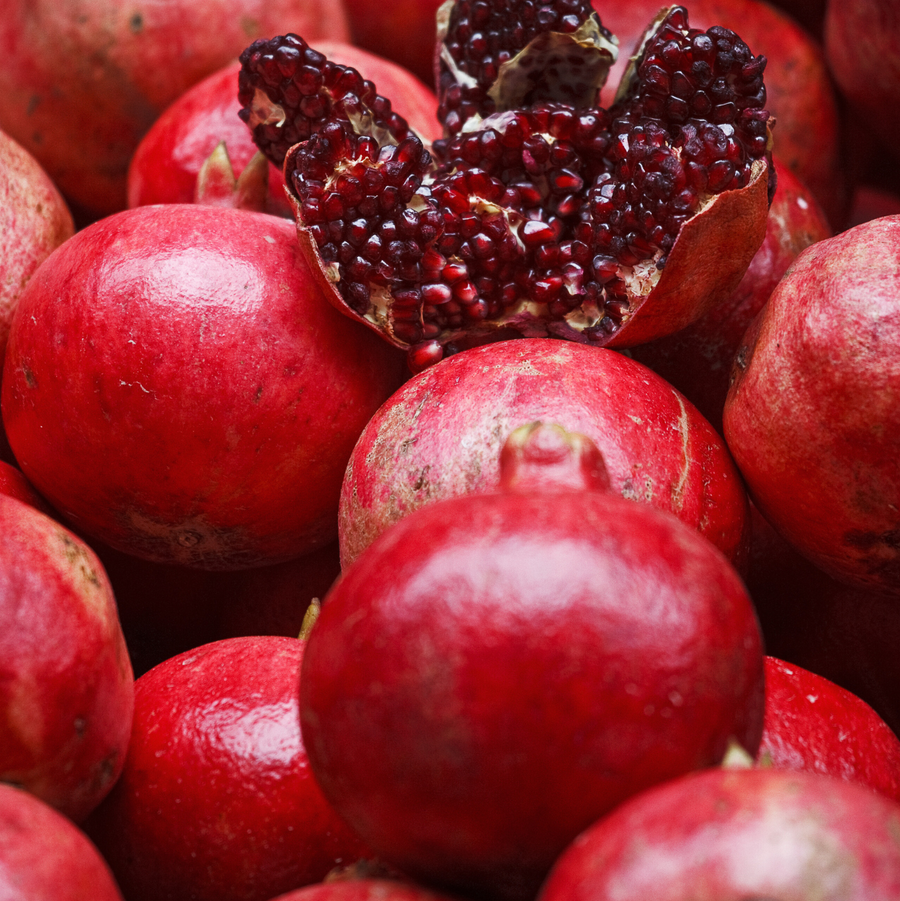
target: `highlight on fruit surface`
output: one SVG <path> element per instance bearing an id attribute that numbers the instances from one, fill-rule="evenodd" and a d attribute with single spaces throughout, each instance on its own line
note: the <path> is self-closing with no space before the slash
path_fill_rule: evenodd
<path id="1" fill-rule="evenodd" d="M 677 331 L 733 290 L 762 241 L 774 180 L 762 56 L 755 56 L 735 32 L 724 28 L 692 29 L 684 7 L 670 7 L 651 24 L 609 110 L 598 106 L 599 93 L 618 51 L 616 42 L 588 3 L 458 0 L 440 8 L 437 90 L 443 137 L 428 148 L 369 82 L 352 69 L 333 64 L 294 33 L 256 41 L 241 56 L 239 100 L 257 146 L 284 172 L 303 250 L 316 261 L 333 303 L 407 351 L 414 372 L 450 353 L 497 337 L 556 336 L 598 346 L 628 346 Z"/>

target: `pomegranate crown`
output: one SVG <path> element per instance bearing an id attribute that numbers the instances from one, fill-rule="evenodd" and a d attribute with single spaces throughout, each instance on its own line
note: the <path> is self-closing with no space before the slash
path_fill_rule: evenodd
<path id="1" fill-rule="evenodd" d="M 329 61 L 294 34 L 256 41 L 242 53 L 239 86 L 241 113 L 261 151 L 283 169 L 302 247 L 320 273 L 328 298 L 340 309 L 406 350 L 413 372 L 467 346 L 508 337 L 556 336 L 599 346 L 629 346 L 682 328 L 733 290 L 762 241 L 773 184 L 763 56 L 755 56 L 735 33 L 725 28 L 692 29 L 685 7 L 671 7 L 650 25 L 609 109 L 597 105 L 618 45 L 586 0 L 446 0 L 437 17 L 436 89 L 443 136 L 429 149 L 359 71 Z"/>

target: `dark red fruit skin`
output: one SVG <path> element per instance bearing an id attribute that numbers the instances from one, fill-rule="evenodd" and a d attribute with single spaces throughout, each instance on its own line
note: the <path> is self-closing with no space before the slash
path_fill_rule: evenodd
<path id="1" fill-rule="evenodd" d="M 160 115 L 137 147 L 128 169 L 128 207 L 158 203 L 189 203 L 195 200 L 197 177 L 202 165 L 220 141 L 224 140 L 236 175 L 240 174 L 257 151 L 249 129 L 239 118 L 238 83 L 239 63 L 235 62 L 211 75 L 184 93 Z M 351 45 L 332 41 L 318 41 L 313 45 L 331 59 L 355 67 L 392 95 L 397 109 L 424 140 L 431 141 L 441 133 L 436 117 L 437 101 L 432 90 L 414 79 L 411 74 L 382 58 Z M 284 195 L 284 180 L 281 169 L 270 163 L 268 170 L 268 197 L 264 211 L 288 217 L 294 214 Z"/>
<path id="2" fill-rule="evenodd" d="M 747 901 L 751 899 L 787 901 L 893 901 L 900 892 L 900 805 L 866 788 L 825 775 L 769 769 L 737 769 L 719 768 L 673 781 L 637 796 L 584 832 L 560 857 L 539 896 L 539 901 L 713 901 Z"/>
<path id="3" fill-rule="evenodd" d="M 84 833 L 69 819 L 28 792 L 0 781 L 0 884 L 4 899 L 39 901 L 124 901 L 105 861 Z"/>
<path id="4" fill-rule="evenodd" d="M 758 755 L 760 763 L 778 768 L 821 773 L 867 785 L 896 801 L 900 801 L 900 739 L 874 710 L 857 696 L 818 674 L 768 655 L 765 661 L 766 707 L 763 734 Z"/>
<path id="5" fill-rule="evenodd" d="M 630 355 L 651 368 L 683 393 L 721 434 L 722 412 L 729 387 L 733 361 L 742 339 L 752 319 L 760 310 L 796 256 L 809 245 L 831 236 L 832 232 L 824 213 L 812 194 L 789 168 L 779 165 L 776 159 L 777 185 L 767 221 L 766 236 L 736 290 L 724 301 L 698 320 L 674 335 L 631 348 Z"/>
<path id="6" fill-rule="evenodd" d="M 84 825 L 104 855 L 129 901 L 147 901 L 170 897 L 243 901 L 264 901 L 293 888 L 319 881 L 335 866 L 350 863 L 367 852 L 362 843 L 343 826 L 323 798 L 310 772 L 298 722 L 298 678 L 304 645 L 296 639 L 275 636 L 232 639 L 208 644 L 165 661 L 136 680 L 134 725 L 125 769 L 113 792 Z"/>
<path id="7" fill-rule="evenodd" d="M 900 276 L 900 215 L 867 222 L 808 248 L 799 255 L 745 335 L 737 355 L 723 416 L 724 436 L 762 515 L 802 554 L 834 577 L 866 590 L 896 592 L 900 587 L 900 546 L 895 501 L 900 483 L 900 424 L 898 400 L 900 396 L 900 319 L 895 305 Z"/>
<path id="8" fill-rule="evenodd" d="M 374 415 L 359 437 L 349 461 L 341 492 L 339 523 L 342 564 L 349 565 L 374 538 L 394 522 L 428 502 L 496 487 L 500 446 L 514 428 L 534 420 L 553 421 L 591 438 L 600 447 L 615 490 L 624 496 L 665 509 L 697 529 L 741 568 L 745 563 L 749 539 L 749 512 L 743 485 L 722 439 L 689 401 L 651 370 L 619 353 L 556 339 L 519 339 L 472 348 L 444 360 L 407 381 Z"/>
<path id="9" fill-rule="evenodd" d="M 721 761 L 731 735 L 755 753 L 762 727 L 762 647 L 755 614 L 736 571 L 708 541 L 667 513 L 607 493 L 582 490 L 469 495 L 428 504 L 396 523 L 355 560 L 325 599 L 310 636 L 302 673 L 301 724 L 313 772 L 333 806 L 385 862 L 418 880 L 471 894 L 515 898 L 531 898 L 553 861 L 578 832 L 627 797 L 655 783 Z"/>
<path id="10" fill-rule="evenodd" d="M 831 77 L 827 59 L 819 42 L 782 10 L 764 0 L 694 0 L 689 6 L 692 26 L 703 28 L 719 25 L 736 30 L 754 53 L 766 56 L 765 80 L 767 92 L 767 107 L 777 122 L 773 129 L 774 152 L 784 165 L 796 173 L 817 198 L 834 230 L 844 227 L 852 184 L 846 170 L 846 149 L 843 145 L 841 105 Z M 619 58 L 612 70 L 601 97 L 601 103 L 608 104 L 613 96 L 622 71 L 647 23 L 658 11 L 660 4 L 653 0 L 642 0 L 626 4 L 595 0 L 595 6 L 605 25 L 617 35 L 620 41 Z"/>
<path id="11" fill-rule="evenodd" d="M 317 293 L 298 251 L 293 223 L 274 216 L 199 205 L 175 204 L 137 208 L 111 216 L 77 233 L 41 266 L 23 293 L 12 332 L 3 382 L 3 411 L 9 439 L 23 472 L 78 531 L 147 560 L 212 569 L 232 569 L 289 559 L 335 540 L 338 496 L 344 467 L 360 431 L 379 405 L 403 379 L 402 355 L 338 313 Z"/>
<path id="12" fill-rule="evenodd" d="M 10 496 L 32 506 L 46 514 L 55 517 L 55 513 L 16 466 L 0 459 L 0 493 Z"/>
<path id="13" fill-rule="evenodd" d="M 132 670 L 111 587 L 100 562 L 87 545 L 53 519 L 27 503 L 0 493 L 0 740 L 0 780 L 21 786 L 78 823 L 105 798 L 121 771 L 129 739 L 134 696 Z"/>

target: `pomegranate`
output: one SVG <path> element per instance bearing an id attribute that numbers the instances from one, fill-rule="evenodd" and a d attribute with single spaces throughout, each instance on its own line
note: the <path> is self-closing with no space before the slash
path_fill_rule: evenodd
<path id="1" fill-rule="evenodd" d="M 803 668 L 768 655 L 765 662 L 766 704 L 763 734 L 757 757 L 762 764 L 780 768 L 822 773 L 864 784 L 900 802 L 900 740 L 883 719 L 867 704 L 855 695 L 827 679 Z"/>
<path id="2" fill-rule="evenodd" d="M 331 63 L 294 33 L 252 43 L 241 55 L 240 101 L 256 143 L 276 165 L 282 160 L 303 250 L 321 269 L 322 289 L 335 305 L 405 350 L 414 373 L 463 347 L 500 337 L 554 335 L 593 345 L 630 346 L 682 328 L 733 291 L 763 240 L 772 177 L 763 75 L 766 62 L 729 29 L 692 30 L 684 7 L 674 7 L 651 26 L 640 58 L 623 81 L 618 100 L 608 111 L 597 106 L 598 93 L 617 47 L 587 1 L 536 4 L 531 0 L 474 4 L 461 0 L 440 13 L 439 115 L 445 135 L 429 152 L 382 96 L 354 70 Z"/>
<path id="3" fill-rule="evenodd" d="M 386 863 L 427 884 L 493 898 L 531 898 L 553 861 L 578 832 L 632 794 L 682 773 L 719 763 L 732 739 L 754 754 L 760 739 L 763 711 L 763 654 L 755 613 L 737 572 L 710 542 L 668 513 L 623 499 L 611 490 L 601 455 L 593 441 L 548 423 L 529 423 L 514 431 L 503 447 L 499 489 L 427 504 L 393 525 L 356 559 L 326 597 L 309 637 L 301 673 L 300 722 L 312 769 L 330 803 Z"/>
<path id="4" fill-rule="evenodd" d="M 125 769 L 112 792 L 84 826 L 104 855 L 129 901 L 155 901 L 170 897 L 187 897 L 198 901 L 264 901 L 296 887 L 321 880 L 333 867 L 367 853 L 361 841 L 349 832 L 326 803 L 311 775 L 299 727 L 297 678 L 305 646 L 295 638 L 263 636 L 212 642 L 165 661 L 136 680 L 134 724 Z"/>
<path id="5" fill-rule="evenodd" d="M 5 4 L 0 21 L 0 49 L 4 63 L 0 76 L 0 126 L 37 158 L 84 222 L 126 207 L 126 171 L 138 142 L 160 113 L 188 88 L 232 60 L 249 41 L 280 28 L 296 29 L 312 40 L 349 38 L 342 0 L 172 0 L 163 3 L 140 0 L 124 5 L 117 0 L 91 0 L 90 4 L 70 0 L 13 0 Z"/>
<path id="6" fill-rule="evenodd" d="M 36 508 L 3 492 L 0 496 L 0 740 L 0 781 L 21 786 L 74 821 L 82 821 L 106 796 L 121 771 L 129 738 L 133 704 L 133 673 L 109 582 L 97 557 L 80 539 Z"/>
<path id="7" fill-rule="evenodd" d="M 258 151 L 247 128 L 238 117 L 237 83 L 240 64 L 236 60 L 186 91 L 159 116 L 137 147 L 128 170 L 128 203 L 131 207 L 155 203 L 191 202 L 204 193 L 202 184 L 198 189 L 198 177 L 210 155 L 224 142 L 225 150 L 226 179 L 232 178 L 231 191 L 225 198 L 235 205 L 234 191 L 238 179 Z M 436 117 L 437 101 L 433 92 L 400 67 L 380 57 L 347 44 L 321 40 L 315 46 L 343 65 L 351 65 L 376 80 L 396 98 L 398 109 L 427 144 L 439 135 L 440 127 Z M 268 212 L 290 216 L 292 211 L 285 196 L 281 167 L 267 162 L 267 193 L 263 209 Z"/>
<path id="8" fill-rule="evenodd" d="M 868 589 L 895 592 L 900 588 L 900 524 L 896 503 L 900 482 L 900 322 L 896 299 L 900 284 L 900 216 L 890 216 L 864 223 L 808 248 L 798 256 L 747 333 L 738 352 L 723 417 L 724 435 L 761 514 L 802 554 L 834 577 Z"/>
<path id="9" fill-rule="evenodd" d="M 84 228 L 43 263 L 22 294 L 11 333 L 3 382 L 3 414 L 11 446 L 24 473 L 79 532 L 143 559 L 210 569 L 233 569 L 290 559 L 334 540 L 341 479 L 352 448 L 367 420 L 401 381 L 403 356 L 324 302 L 297 247 L 293 225 L 283 218 L 233 209 L 175 203 L 123 211 Z"/>
<path id="10" fill-rule="evenodd" d="M 5 900 L 50 901 L 124 901 L 105 861 L 82 831 L 66 817 L 28 792 L 0 781 L 0 889 Z"/>
<path id="11" fill-rule="evenodd" d="M 749 515 L 744 487 L 723 440 L 681 394 L 641 364 L 611 350 L 551 339 L 520 339 L 472 348 L 445 360 L 410 379 L 383 404 L 363 430 L 350 457 L 340 493 L 339 534 L 342 564 L 347 567 L 389 525 L 431 501 L 495 488 L 499 477 L 498 457 L 502 444 L 513 429 L 534 419 L 550 420 L 590 437 L 602 451 L 615 490 L 625 497 L 669 511 L 703 534 L 743 570 L 749 539 Z"/>
<path id="12" fill-rule="evenodd" d="M 50 252 L 74 233 L 74 223 L 70 210 L 56 187 L 36 159 L 17 142 L 0 131 L 0 274 L 0 368 L 4 357 L 12 315 L 22 290 L 36 268 Z M 0 458 L 13 462 L 4 431 L 0 424 Z"/>
<path id="13" fill-rule="evenodd" d="M 824 213 L 811 193 L 790 169 L 779 167 L 778 183 L 767 222 L 766 236 L 739 285 L 728 299 L 680 332 L 631 349 L 632 357 L 650 367 L 686 395 L 718 431 L 722 430 L 722 413 L 729 386 L 733 361 L 747 327 L 764 304 L 782 276 L 799 253 L 808 246 L 833 234 Z"/>
<path id="14" fill-rule="evenodd" d="M 55 513 L 15 465 L 0 460 L 0 494 L 8 495 L 34 507 L 50 516 L 55 517 Z"/>
<path id="15" fill-rule="evenodd" d="M 795 172 L 818 200 L 835 231 L 844 226 L 852 182 L 847 166 L 849 148 L 845 145 L 841 103 L 829 71 L 828 59 L 820 43 L 783 10 L 764 0 L 694 0 L 689 5 L 691 20 L 699 29 L 718 25 L 738 30 L 745 41 L 766 57 L 766 104 L 774 119 L 774 150 L 778 161 Z M 600 101 L 609 103 L 613 97 L 608 84 L 615 84 L 630 54 L 635 51 L 648 18 L 657 12 L 660 0 L 632 0 L 628 3 L 595 0 L 594 4 L 607 26 L 620 38 L 620 54 Z"/>
<path id="16" fill-rule="evenodd" d="M 858 784 L 819 774 L 762 769 L 719 768 L 672 781 L 640 794 L 584 832 L 561 856 L 540 893 L 538 901 L 685 901 L 770 901 L 809 901 L 892 901 L 900 895 L 900 805 Z"/>
<path id="17" fill-rule="evenodd" d="M 900 136 L 900 129 L 896 124 L 900 108 L 900 8 L 894 0 L 828 0 L 824 23 L 824 44 L 830 70 L 840 90 L 854 113 L 858 114 L 883 142 L 883 152 L 897 161 L 900 157 L 897 147 Z"/>

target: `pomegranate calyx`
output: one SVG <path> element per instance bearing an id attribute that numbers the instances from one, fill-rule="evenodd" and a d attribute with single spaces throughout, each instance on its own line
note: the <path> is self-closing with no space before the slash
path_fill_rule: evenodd
<path id="1" fill-rule="evenodd" d="M 236 177 L 225 141 L 220 141 L 204 161 L 199 171 L 194 194 L 194 203 L 235 208 L 265 213 L 268 191 L 268 161 L 261 152 L 257 152 L 246 165 L 240 175 Z"/>
<path id="2" fill-rule="evenodd" d="M 511 432 L 502 446 L 500 454 L 500 490 L 511 492 L 545 491 L 559 489 L 564 490 L 611 491 L 610 478 L 601 453 L 594 441 L 585 435 L 567 430 L 559 424 L 536 421 L 518 427 Z"/>

